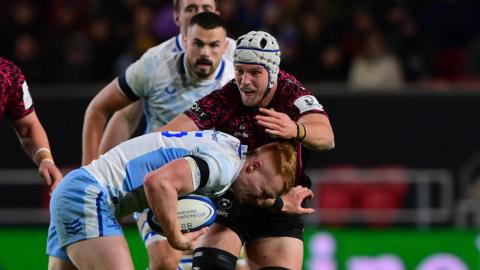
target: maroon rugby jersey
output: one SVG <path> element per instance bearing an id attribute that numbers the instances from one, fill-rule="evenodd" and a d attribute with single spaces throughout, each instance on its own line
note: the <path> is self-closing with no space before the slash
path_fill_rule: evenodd
<path id="1" fill-rule="evenodd" d="M 19 68 L 14 64 L 12 62 L 0 57 L 0 120 L 4 119 L 5 115 L 11 120 L 17 120 L 29 114 L 34 111 L 33 103 L 23 74 Z"/>
<path id="2" fill-rule="evenodd" d="M 243 105 L 238 88 L 234 80 L 232 80 L 220 89 L 215 91 L 194 103 L 190 109 L 184 113 L 191 118 L 200 129 L 215 129 L 232 135 L 238 138 L 243 144 L 248 145 L 249 149 L 253 149 L 260 146 L 275 140 L 275 136 L 265 132 L 264 127 L 256 123 L 255 117 L 259 112 L 257 107 L 247 107 Z M 273 98 L 266 108 L 272 108 L 276 111 L 286 113 L 292 120 L 296 121 L 304 115 L 312 113 L 318 113 L 325 114 L 323 107 L 317 102 L 312 92 L 301 85 L 294 76 L 280 70 L 278 77 L 278 82 L 276 92 Z M 301 157 L 301 145 L 298 151 Z M 301 170 L 301 160 L 299 160 L 300 172 Z"/>

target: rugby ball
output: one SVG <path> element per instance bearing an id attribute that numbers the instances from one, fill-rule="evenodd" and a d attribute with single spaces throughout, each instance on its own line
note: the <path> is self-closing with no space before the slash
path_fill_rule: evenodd
<path id="1" fill-rule="evenodd" d="M 214 203 L 207 197 L 191 194 L 190 195 L 186 195 L 178 197 L 177 212 L 177 217 L 179 221 L 182 233 L 192 232 L 208 226 L 212 224 L 216 217 L 216 209 Z M 147 219 L 147 221 L 150 227 L 159 234 L 163 235 L 163 231 L 152 210 L 149 208 Z"/>

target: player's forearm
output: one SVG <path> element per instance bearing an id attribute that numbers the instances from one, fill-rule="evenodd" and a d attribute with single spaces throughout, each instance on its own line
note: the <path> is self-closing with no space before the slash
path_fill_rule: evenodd
<path id="1" fill-rule="evenodd" d="M 53 161 L 53 158 L 50 153 L 50 148 L 47 136 L 43 128 L 39 122 L 31 126 L 26 128 L 21 131 L 17 133 L 22 146 L 25 151 L 32 159 L 37 166 L 42 162 L 44 156 Z M 44 151 L 46 153 L 40 153 Z"/>
<path id="2" fill-rule="evenodd" d="M 177 116 L 168 123 L 155 131 L 195 131 L 200 129 L 198 127 L 193 120 L 186 115 L 186 114 L 182 113 Z"/>
<path id="3" fill-rule="evenodd" d="M 30 114 L 19 120 L 12 122 L 14 128 L 21 144 L 24 150 L 28 156 L 30 156 L 37 166 L 43 160 L 41 159 L 47 158 L 53 161 L 53 159 L 50 153 L 50 148 L 47 135 L 43 127 L 37 117 L 35 112 Z"/>
<path id="4" fill-rule="evenodd" d="M 99 154 L 103 154 L 118 144 L 127 140 L 130 138 L 136 129 L 141 118 L 141 114 L 137 121 L 136 119 L 130 119 L 126 118 L 126 116 L 119 112 L 116 112 L 111 118 L 108 123 L 105 129 L 100 143 L 99 150 Z"/>
<path id="5" fill-rule="evenodd" d="M 319 122 L 308 122 L 304 123 L 299 121 L 300 139 L 302 144 L 309 149 L 319 151 L 329 150 L 333 149 L 335 145 L 333 132 L 331 128 L 323 123 Z"/>
<path id="6" fill-rule="evenodd" d="M 99 112 L 95 112 L 95 110 L 89 106 L 85 115 L 82 136 L 82 165 L 86 165 L 88 164 L 99 156 L 99 146 L 102 136 L 103 132 L 103 128 L 107 120 L 107 115 L 103 113 Z"/>
<path id="7" fill-rule="evenodd" d="M 146 176 L 144 184 L 146 197 L 149 205 L 162 228 L 166 237 L 168 238 L 170 243 L 174 242 L 182 236 L 179 223 L 177 217 L 177 203 L 178 193 L 175 188 L 171 183 L 170 179 L 161 179 L 162 176 L 158 174 L 150 174 Z"/>

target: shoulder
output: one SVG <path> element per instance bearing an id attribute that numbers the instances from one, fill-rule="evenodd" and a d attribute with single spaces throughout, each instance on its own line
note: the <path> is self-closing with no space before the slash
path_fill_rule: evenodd
<path id="1" fill-rule="evenodd" d="M 184 50 L 182 48 L 180 43 L 179 36 L 175 36 L 149 49 L 145 54 L 149 53 L 156 54 L 175 54 Z"/>
<path id="2" fill-rule="evenodd" d="M 234 65 L 232 61 L 232 60 L 227 57 L 224 56 L 223 59 L 224 70 L 222 72 L 222 76 L 221 81 L 222 79 L 222 85 L 224 85 L 228 83 L 233 79 L 234 79 L 235 74 Z"/>
<path id="3" fill-rule="evenodd" d="M 312 95 L 313 93 L 299 82 L 294 76 L 282 70 L 280 70 L 278 81 L 278 87 L 280 95 L 284 97 L 296 99 L 297 98 L 306 95 Z"/>
<path id="4" fill-rule="evenodd" d="M 232 79 L 226 83 L 223 87 L 214 91 L 209 95 L 212 98 L 218 99 L 224 101 L 232 101 L 232 100 L 236 102 L 237 104 L 240 99 L 240 98 L 236 84 L 234 79 Z"/>
<path id="5" fill-rule="evenodd" d="M 236 44 L 235 40 L 232 39 L 227 37 L 227 48 L 225 54 L 226 58 L 233 62 L 234 58 L 234 53 L 236 48 Z"/>
<path id="6" fill-rule="evenodd" d="M 11 88 L 18 89 L 18 86 L 22 84 L 25 81 L 25 77 L 19 67 L 12 62 L 6 59 L 0 57 L 0 75 L 2 84 L 6 84 L 5 87 L 7 87 L 7 86 Z"/>
<path id="7" fill-rule="evenodd" d="M 148 51 L 137 61 L 130 66 L 126 71 L 126 75 L 131 85 L 131 86 L 138 85 L 145 85 L 146 82 L 157 82 L 171 79 L 172 74 L 176 72 L 176 60 L 179 53 L 174 54 L 172 53 L 167 53 L 165 54 L 158 51 L 155 46 Z"/>
<path id="8" fill-rule="evenodd" d="M 312 112 L 324 112 L 324 109 L 312 92 L 301 84 L 293 75 L 289 74 L 282 70 L 279 75 L 278 91 L 279 94 L 277 100 L 278 104 L 284 105 L 298 113 L 302 114 Z"/>

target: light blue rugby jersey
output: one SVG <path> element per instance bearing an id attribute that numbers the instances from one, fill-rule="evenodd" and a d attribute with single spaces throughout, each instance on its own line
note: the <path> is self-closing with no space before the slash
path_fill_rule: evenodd
<path id="1" fill-rule="evenodd" d="M 187 69 L 187 65 L 179 35 L 157 46 L 150 49 L 137 61 L 128 67 L 125 72 L 119 78 L 119 85 L 123 92 L 130 98 L 134 100 L 139 98 L 143 98 L 143 104 L 147 122 L 146 132 L 150 132 L 166 124 L 176 116 L 186 110 L 197 100 L 220 88 L 234 78 L 234 73 L 232 56 L 228 54 L 233 54 L 234 44 L 233 40 L 229 39 L 229 48 L 215 71 L 212 79 L 204 80 L 197 80 L 191 77 Z"/>
<path id="2" fill-rule="evenodd" d="M 209 176 L 207 184 L 198 190 L 200 182 L 200 173 L 196 163 L 187 157 L 191 166 L 194 190 L 196 189 L 194 193 L 206 196 L 218 196 L 227 191 L 237 177 L 244 162 L 244 158 L 247 146 L 241 144 L 237 138 L 218 131 L 205 130 L 192 132 L 164 132 L 152 133 L 140 136 L 120 144 L 101 156 L 90 164 L 84 167 L 101 185 L 107 189 L 110 197 L 115 199 L 117 205 L 122 205 L 122 213 L 117 213 L 117 216 L 123 216 L 132 212 L 141 210 L 148 207 L 145 203 L 134 191 L 142 188 L 145 175 L 171 161 L 189 155 L 198 156 L 207 162 L 209 169 Z M 127 205 L 130 204 L 137 204 L 142 201 L 141 205 Z"/>

